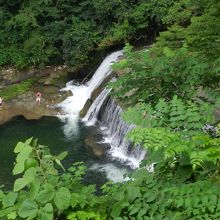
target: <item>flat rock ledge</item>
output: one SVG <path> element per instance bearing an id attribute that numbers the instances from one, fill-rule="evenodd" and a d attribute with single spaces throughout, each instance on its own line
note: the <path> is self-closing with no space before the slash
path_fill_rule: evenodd
<path id="1" fill-rule="evenodd" d="M 42 94 L 41 102 L 40 104 L 36 103 L 35 98 L 35 93 L 34 91 L 30 91 L 15 98 L 7 102 L 8 101 L 4 102 L 3 103 L 2 107 L 0 107 L 0 125 L 4 123 L 5 123 L 11 119 L 16 116 L 22 115 L 23 116 L 29 120 L 42 118 L 40 117 L 45 116 L 54 116 L 58 115 L 62 112 L 61 111 L 56 105 L 64 100 L 69 96 L 71 95 L 71 92 L 60 92 L 59 89 L 55 89 L 51 92 L 51 87 L 49 88 L 43 87 L 45 88 L 40 90 Z M 46 91 L 48 89 L 50 92 Z"/>

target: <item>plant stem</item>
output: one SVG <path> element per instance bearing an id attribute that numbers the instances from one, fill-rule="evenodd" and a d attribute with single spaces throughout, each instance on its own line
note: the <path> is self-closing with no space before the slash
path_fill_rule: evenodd
<path id="1" fill-rule="evenodd" d="M 42 163 L 42 159 L 41 159 L 38 151 L 36 148 L 36 154 L 39 161 L 39 163 L 40 169 L 44 179 L 44 182 L 47 183 L 47 179 L 45 174 L 43 170 Z"/>

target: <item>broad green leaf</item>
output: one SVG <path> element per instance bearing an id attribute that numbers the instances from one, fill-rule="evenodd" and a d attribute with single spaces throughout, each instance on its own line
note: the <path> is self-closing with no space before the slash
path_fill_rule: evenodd
<path id="1" fill-rule="evenodd" d="M 16 192 L 20 190 L 25 187 L 25 186 L 33 181 L 35 177 L 36 173 L 36 168 L 32 167 L 33 168 L 29 168 L 25 173 L 23 178 L 20 178 L 16 179 L 15 183 L 14 184 L 14 191 Z"/>
<path id="2" fill-rule="evenodd" d="M 129 215 L 133 215 L 139 211 L 140 209 L 140 207 L 135 207 L 132 209 L 131 210 L 129 213 Z"/>
<path id="3" fill-rule="evenodd" d="M 54 186 L 56 186 L 59 180 L 59 176 L 57 176 L 51 175 L 47 177 L 48 183 L 49 183 Z"/>
<path id="4" fill-rule="evenodd" d="M 176 203 L 177 208 L 181 207 L 182 205 L 183 207 L 184 201 L 183 197 L 178 197 L 180 198 L 176 199 L 175 203 Z"/>
<path id="5" fill-rule="evenodd" d="M 128 200 L 132 202 L 134 200 L 138 197 L 141 197 L 141 194 L 140 187 L 129 186 L 127 189 L 127 194 Z"/>
<path id="6" fill-rule="evenodd" d="M 124 190 L 122 190 L 120 191 L 116 193 L 115 192 L 114 199 L 118 201 L 122 201 L 124 199 L 125 195 L 125 194 Z"/>
<path id="7" fill-rule="evenodd" d="M 72 193 L 71 196 L 71 202 L 70 203 L 72 208 L 76 207 L 80 202 L 80 195 L 77 193 Z"/>
<path id="8" fill-rule="evenodd" d="M 30 138 L 25 141 L 25 144 L 26 146 L 31 144 L 31 143 L 33 139 L 33 137 Z"/>
<path id="9" fill-rule="evenodd" d="M 23 162 L 23 164 L 25 160 L 29 158 L 30 154 L 32 151 L 32 147 L 28 146 L 25 146 L 21 152 L 17 155 L 16 160 L 18 162 Z"/>
<path id="10" fill-rule="evenodd" d="M 69 207 L 70 203 L 71 194 L 70 193 L 68 189 L 64 187 L 62 187 L 56 191 L 55 194 L 54 198 L 54 202 L 58 209 L 63 210 L 67 209 Z"/>
<path id="11" fill-rule="evenodd" d="M 6 216 L 14 211 L 16 209 L 14 207 L 10 207 L 2 210 L 0 210 L 0 217 L 2 217 Z"/>
<path id="12" fill-rule="evenodd" d="M 145 208 L 141 208 L 138 212 L 138 214 L 137 218 L 139 218 L 143 216 L 147 213 L 147 210 Z"/>
<path id="13" fill-rule="evenodd" d="M 44 190 L 40 191 L 38 195 L 36 196 L 36 200 L 39 202 L 44 204 L 47 203 L 47 202 L 52 200 L 54 196 L 55 190 L 53 186 L 49 184 L 47 184 L 44 186 Z"/>
<path id="14" fill-rule="evenodd" d="M 24 149 L 25 145 L 23 142 L 18 142 L 14 150 L 15 153 L 19 153 L 20 152 Z"/>
<path id="15" fill-rule="evenodd" d="M 153 202 L 156 198 L 156 192 L 152 191 L 151 192 L 147 198 L 146 199 L 148 203 L 149 203 Z"/>
<path id="16" fill-rule="evenodd" d="M 22 173 L 24 170 L 24 162 L 17 162 L 13 169 L 13 175 L 16 175 Z"/>
<path id="17" fill-rule="evenodd" d="M 30 199 L 26 199 L 21 205 L 21 206 L 18 211 L 19 216 L 22 216 L 20 217 L 25 218 L 32 219 L 36 217 L 38 212 L 38 208 L 37 204 L 34 200 Z"/>
<path id="18" fill-rule="evenodd" d="M 45 206 L 39 209 L 38 216 L 39 220 L 53 220 L 53 205 L 52 207 L 51 203 L 47 203 Z"/>
<path id="19" fill-rule="evenodd" d="M 31 182 L 30 189 L 30 198 L 35 199 L 39 192 L 40 187 L 40 183 L 38 179 L 36 177 L 32 183 Z"/>
<path id="20" fill-rule="evenodd" d="M 14 184 L 14 190 L 13 188 L 14 192 L 15 192 L 19 191 L 25 187 L 28 183 L 24 178 L 20 178 L 16 179 L 16 180 Z"/>
<path id="21" fill-rule="evenodd" d="M 34 167 L 32 167 L 28 169 L 25 173 L 23 177 L 27 182 L 28 183 L 32 182 L 34 179 L 36 175 L 36 168 Z"/>
<path id="22" fill-rule="evenodd" d="M 216 207 L 214 206 L 216 205 L 210 205 L 207 207 L 210 212 L 213 213 L 214 213 Z"/>
<path id="23" fill-rule="evenodd" d="M 15 211 L 11 212 L 11 213 L 7 215 L 7 219 L 16 219 L 17 218 L 17 214 L 16 211 Z"/>
<path id="24" fill-rule="evenodd" d="M 2 203 L 4 208 L 7 207 L 14 205 L 15 202 L 17 198 L 18 194 L 14 192 L 9 192 L 8 194 L 4 196 Z"/>
<path id="25" fill-rule="evenodd" d="M 35 148 L 36 146 L 37 148 L 38 143 L 38 139 L 33 139 L 31 143 L 31 146 Z"/>
<path id="26" fill-rule="evenodd" d="M 121 212 L 122 208 L 120 205 L 120 202 L 115 203 L 112 207 L 111 211 L 111 215 L 113 218 L 114 219 L 117 217 L 119 217 Z"/>
<path id="27" fill-rule="evenodd" d="M 121 217 L 118 217 L 114 218 L 114 220 L 123 220 L 123 218 Z"/>
<path id="28" fill-rule="evenodd" d="M 31 151 L 32 153 L 32 148 L 28 146 L 25 146 L 19 154 L 17 155 L 16 160 L 16 164 L 13 170 L 13 173 L 14 175 L 22 173 L 24 170 L 24 164 L 25 160 L 29 158 Z"/>
<path id="29" fill-rule="evenodd" d="M 192 201 L 190 197 L 186 197 L 184 200 L 184 204 L 186 208 L 188 208 L 192 206 Z"/>

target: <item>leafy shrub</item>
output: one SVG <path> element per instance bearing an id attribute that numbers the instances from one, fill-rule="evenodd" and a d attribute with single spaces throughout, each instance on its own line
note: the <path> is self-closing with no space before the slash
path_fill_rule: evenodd
<path id="1" fill-rule="evenodd" d="M 16 179 L 14 183 L 13 191 L 7 192 L 0 191 L 0 205 L 1 209 L 0 214 L 0 218 L 13 219 L 35 219 L 50 220 L 59 218 L 66 213 L 69 219 L 76 219 L 80 216 L 84 216 L 84 219 L 101 219 L 102 213 L 101 204 L 93 193 L 95 192 L 95 188 L 93 185 L 87 186 L 83 186 L 80 182 L 85 171 L 85 167 L 80 163 L 76 163 L 67 170 L 61 165 L 61 160 L 65 158 L 68 152 L 64 152 L 56 156 L 51 155 L 47 147 L 42 145 L 38 145 L 36 139 L 31 138 L 24 142 L 18 142 L 14 150 L 17 155 L 15 165 L 13 171 L 13 175 L 19 175 L 19 178 Z M 63 174 L 59 174 L 58 169 L 54 168 L 56 164 L 63 170 Z M 96 211 L 90 211 L 93 207 L 97 207 Z M 71 212 L 67 211 L 71 208 Z"/>

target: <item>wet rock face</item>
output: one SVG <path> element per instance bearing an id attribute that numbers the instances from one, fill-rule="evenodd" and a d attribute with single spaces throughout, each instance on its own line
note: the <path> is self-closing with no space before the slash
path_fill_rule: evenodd
<path id="1" fill-rule="evenodd" d="M 0 71 L 0 88 L 2 88 L 7 85 L 22 78 L 23 76 L 23 74 L 15 69 L 10 67 L 11 68 L 2 68 Z"/>
<path id="2" fill-rule="evenodd" d="M 36 76 L 37 80 L 32 88 L 28 91 L 8 101 L 3 100 L 3 105 L 0 109 L 0 124 L 4 123 L 9 120 L 13 117 L 18 115 L 22 115 L 28 119 L 35 119 L 39 118 L 43 116 L 56 116 L 60 110 L 55 105 L 65 100 L 69 96 L 73 94 L 69 91 L 61 91 L 59 90 L 65 86 L 65 78 L 67 75 L 66 66 L 60 66 L 58 67 L 47 67 L 46 69 L 38 71 L 39 70 L 31 70 L 25 73 L 23 72 L 19 72 L 16 70 L 11 68 L 5 69 L 0 69 L 0 89 L 4 89 L 9 85 L 21 82 L 34 76 Z M 36 103 L 36 93 L 39 91 L 42 95 L 40 103 Z"/>
<path id="3" fill-rule="evenodd" d="M 85 141 L 89 148 L 92 150 L 93 154 L 99 157 L 101 157 L 105 154 L 106 150 L 102 145 L 97 143 L 98 142 L 94 142 L 96 141 L 91 139 L 86 139 Z"/>
<path id="4" fill-rule="evenodd" d="M 99 87 L 98 87 L 92 92 L 91 97 L 91 98 L 87 100 L 83 108 L 80 112 L 80 117 L 83 118 L 86 114 L 92 104 L 102 91 L 105 87 L 106 85 L 111 79 L 114 75 L 113 74 L 109 74 L 111 75 L 106 78 L 105 79 Z"/>
<path id="5" fill-rule="evenodd" d="M 88 147 L 93 153 L 95 155 L 98 157 L 103 157 L 110 148 L 110 145 L 108 144 L 103 143 L 99 143 L 102 138 L 102 134 L 95 129 L 92 129 L 91 127 L 91 132 L 89 132 L 89 134 L 85 140 L 85 142 Z"/>
<path id="6" fill-rule="evenodd" d="M 98 143 L 98 140 L 97 139 L 90 136 L 90 138 L 89 136 L 86 140 L 85 138 L 86 145 L 87 144 L 94 154 L 95 155 L 98 157 L 103 157 L 104 154 L 105 156 L 106 151 L 110 149 L 110 146 L 106 144 L 102 144 Z"/>
<path id="7" fill-rule="evenodd" d="M 83 108 L 80 112 L 80 117 L 83 118 L 86 114 L 92 104 L 101 92 L 103 88 L 103 85 L 100 86 L 93 91 L 91 95 L 91 98 L 87 100 Z"/>
<path id="8" fill-rule="evenodd" d="M 93 102 L 92 99 L 88 99 L 85 104 L 83 108 L 80 112 L 80 117 L 83 118 L 86 114 Z"/>
<path id="9" fill-rule="evenodd" d="M 67 68 L 64 64 L 59 66 L 48 66 L 41 70 L 37 69 L 31 69 L 19 71 L 18 70 L 11 67 L 3 68 L 0 69 L 0 88 L 4 88 L 4 87 L 9 85 L 18 83 L 23 81 L 34 77 L 38 79 L 38 83 L 40 83 L 44 85 L 52 85 L 56 84 L 61 86 L 64 87 L 65 83 L 65 77 L 66 79 L 68 74 L 67 69 Z"/>
<path id="10" fill-rule="evenodd" d="M 48 87 L 45 87 L 45 92 L 43 87 L 39 91 L 42 93 L 41 102 L 39 103 L 36 102 L 36 93 L 33 91 L 29 91 L 9 101 L 3 102 L 3 104 L 1 108 L 0 109 L 0 124 L 4 123 L 11 119 L 11 118 L 15 116 L 22 115 L 27 119 L 37 119 L 43 116 L 55 116 L 60 113 L 59 112 L 60 110 L 55 105 L 61 102 L 69 96 L 72 95 L 68 92 L 61 92 L 57 89 L 52 92 Z M 51 91 L 50 92 L 49 94 L 47 90 Z"/>

